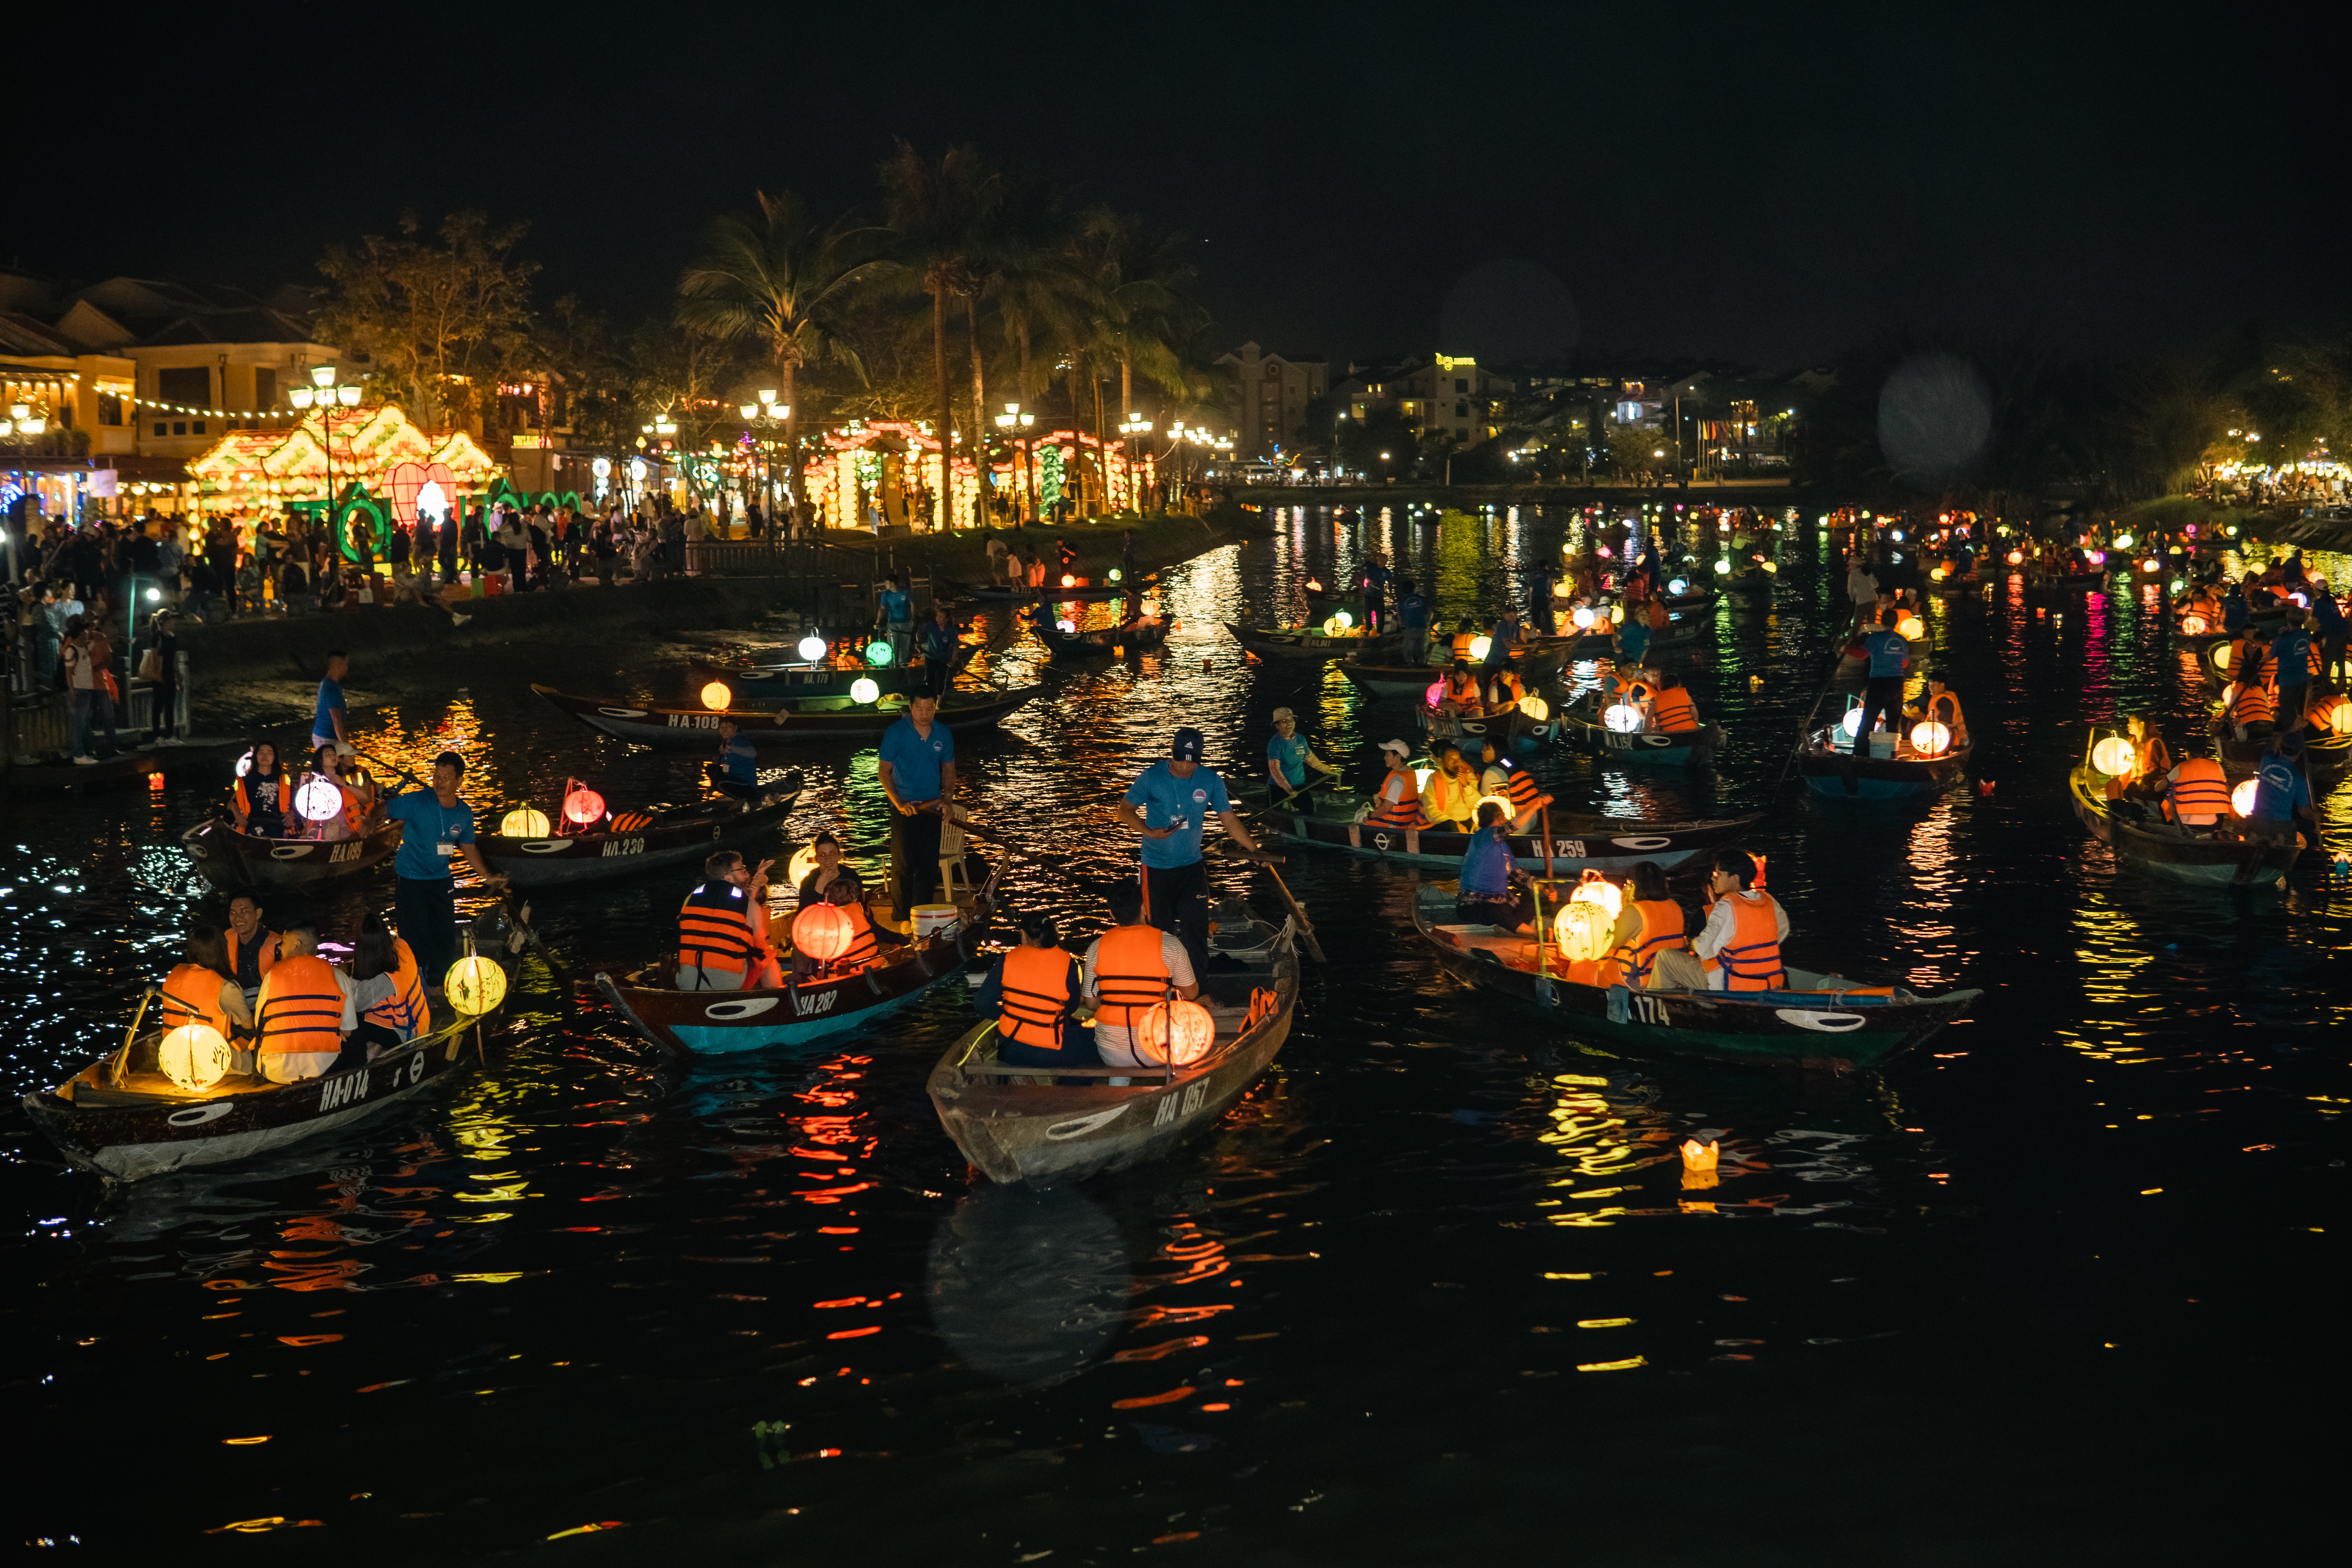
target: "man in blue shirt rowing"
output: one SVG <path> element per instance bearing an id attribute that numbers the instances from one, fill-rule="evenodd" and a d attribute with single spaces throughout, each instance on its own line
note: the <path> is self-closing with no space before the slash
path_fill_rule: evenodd
<path id="1" fill-rule="evenodd" d="M 444 978 L 457 956 L 453 869 L 461 854 L 491 890 L 503 889 L 508 879 L 493 871 L 477 847 L 473 810 L 457 795 L 466 767 L 461 755 L 446 751 L 434 760 L 431 787 L 417 787 L 394 795 L 383 807 L 387 817 L 403 825 L 403 840 L 394 859 L 396 921 L 400 935 L 411 946 L 428 995 L 438 997 Z"/>
<path id="2" fill-rule="evenodd" d="M 1180 937 L 1197 975 L 1207 973 L 1208 884 L 1202 852 L 1206 817 L 1217 815 L 1229 836 L 1250 854 L 1262 851 L 1233 809 L 1223 782 L 1202 763 L 1205 739 L 1199 729 L 1185 726 L 1174 731 L 1169 758 L 1148 768 L 1129 789 L 1117 809 L 1119 822 L 1140 833 L 1141 882 L 1149 923 Z"/>

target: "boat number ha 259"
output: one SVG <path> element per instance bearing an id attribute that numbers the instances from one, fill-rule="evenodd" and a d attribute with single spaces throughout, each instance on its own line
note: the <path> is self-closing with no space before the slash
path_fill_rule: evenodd
<path id="1" fill-rule="evenodd" d="M 1557 858 L 1568 858 L 1581 859 L 1586 858 L 1586 848 L 1584 841 L 1571 838 L 1554 839 L 1552 854 Z"/>
<path id="2" fill-rule="evenodd" d="M 720 715 L 716 714 L 674 711 L 667 714 L 667 726 L 673 728 L 716 730 Z"/>

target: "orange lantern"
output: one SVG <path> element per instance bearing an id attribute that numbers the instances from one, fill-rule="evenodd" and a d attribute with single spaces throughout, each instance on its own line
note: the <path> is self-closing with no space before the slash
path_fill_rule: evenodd
<path id="1" fill-rule="evenodd" d="M 1952 736 L 1948 727 L 1934 721 L 1927 721 L 1914 726 L 1909 735 L 1915 751 L 1921 755 L 1931 757 L 1940 755 L 1950 747 Z"/>
<path id="2" fill-rule="evenodd" d="M 714 711 L 724 711 L 730 706 L 732 694 L 730 689 L 722 681 L 712 681 L 705 686 L 699 693 L 700 699 L 706 709 Z"/>
<path id="3" fill-rule="evenodd" d="M 1076 577 L 1073 574 L 1064 574 L 1060 580 L 1060 585 L 1066 589 L 1074 588 L 1078 585 Z"/>
<path id="4" fill-rule="evenodd" d="M 2006 559 L 2009 564 L 2018 565 L 2022 563 L 2024 558 L 2021 551 L 2012 550 L 2008 554 Z"/>
<path id="5" fill-rule="evenodd" d="M 2231 805 L 2233 812 L 2240 817 L 2249 818 L 2252 816 L 2258 793 L 2259 779 L 2249 778 L 2237 784 L 2231 792 Z"/>
<path id="6" fill-rule="evenodd" d="M 2181 630 L 2186 636 L 2200 636 L 2205 634 L 2209 628 L 2207 620 L 2203 616 L 2192 614 L 2184 616 L 2181 622 Z"/>
<path id="7" fill-rule="evenodd" d="M 1173 998 L 1152 1006 L 1139 1021 L 1133 1035 L 1135 1054 L 1148 1064 L 1186 1067 L 1203 1059 L 1216 1037 L 1214 1021 L 1208 1010 L 1195 1002 Z"/>
<path id="8" fill-rule="evenodd" d="M 855 936 L 853 919 L 844 907 L 823 903 L 808 906 L 796 913 L 791 930 L 792 941 L 796 951 L 820 962 L 832 962 L 848 952 Z"/>
<path id="9" fill-rule="evenodd" d="M 605 813 L 605 803 L 600 795 L 583 786 L 571 790 L 564 797 L 563 808 L 565 816 L 575 825 L 583 826 L 600 820 Z"/>

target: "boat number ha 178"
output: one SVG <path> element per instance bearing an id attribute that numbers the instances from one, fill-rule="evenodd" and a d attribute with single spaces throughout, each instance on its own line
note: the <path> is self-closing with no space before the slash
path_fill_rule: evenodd
<path id="1" fill-rule="evenodd" d="M 716 714 L 673 711 L 667 715 L 667 726 L 673 728 L 705 729 L 715 731 L 721 716 Z"/>
<path id="2" fill-rule="evenodd" d="M 642 837 L 626 839 L 617 839 L 607 842 L 600 852 L 604 858 L 638 855 L 644 852 L 646 841 Z"/>

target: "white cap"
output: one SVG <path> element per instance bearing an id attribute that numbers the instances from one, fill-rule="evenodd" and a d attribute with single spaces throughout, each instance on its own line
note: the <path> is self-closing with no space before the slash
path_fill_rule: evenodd
<path id="1" fill-rule="evenodd" d="M 1279 707 L 1273 710 L 1272 719 L 1275 723 L 1288 721 L 1295 722 L 1296 717 L 1293 710 L 1287 707 Z"/>
<path id="2" fill-rule="evenodd" d="M 1411 748 L 1402 740 L 1391 739 L 1381 744 L 1380 749 L 1384 752 L 1393 751 L 1401 755 L 1410 755 Z"/>

